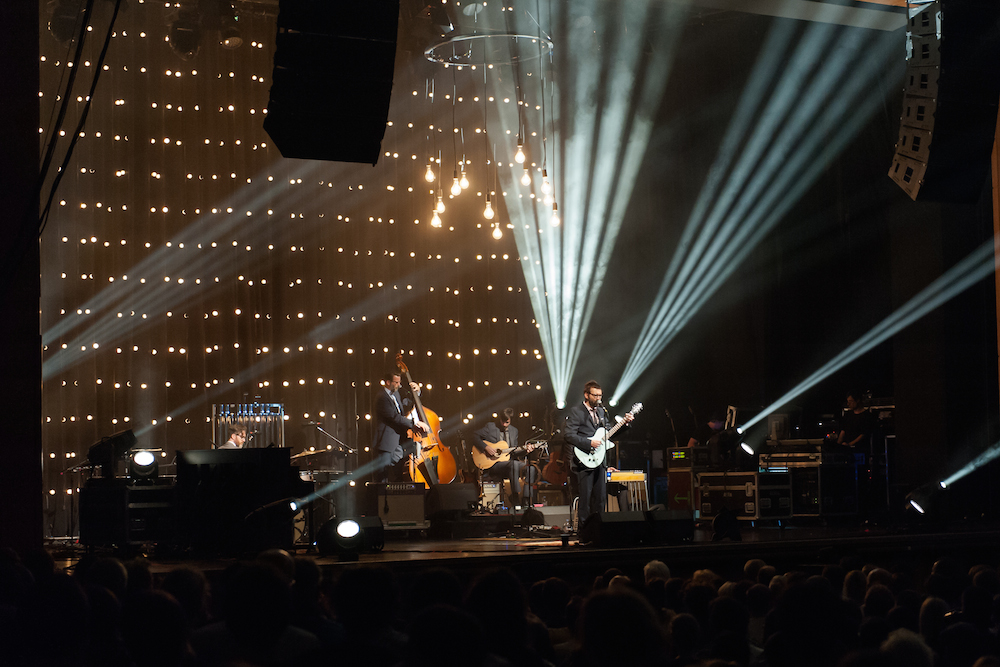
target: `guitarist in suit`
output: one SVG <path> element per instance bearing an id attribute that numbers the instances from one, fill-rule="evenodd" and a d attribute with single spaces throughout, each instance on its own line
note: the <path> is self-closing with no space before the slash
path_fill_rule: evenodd
<path id="1" fill-rule="evenodd" d="M 603 444 L 601 439 L 594 437 L 600 427 L 607 429 L 609 425 L 607 412 L 602 404 L 603 391 L 596 381 L 588 381 L 584 387 L 584 400 L 569 409 L 566 419 L 565 438 L 569 445 L 584 451 L 590 451 L 598 448 Z M 606 503 L 607 485 L 607 465 L 605 460 L 592 469 L 581 462 L 574 449 L 572 468 L 577 477 L 579 493 L 578 514 L 578 525 L 582 526 L 590 515 L 603 509 Z M 628 422 L 632 421 L 632 414 L 628 414 L 623 418 Z"/>
<path id="2" fill-rule="evenodd" d="M 512 425 L 513 409 L 508 407 L 499 414 L 495 422 L 491 421 L 474 433 L 473 445 L 489 459 L 498 458 L 501 453 L 493 445 L 499 445 L 504 448 L 514 449 L 518 447 L 518 429 Z M 484 478 L 493 481 L 501 481 L 505 478 L 511 479 L 512 505 L 522 505 L 520 477 L 521 472 L 526 466 L 526 462 L 515 458 L 519 454 L 524 458 L 534 447 L 530 445 L 523 449 L 513 453 L 509 460 L 496 462 L 484 471 Z M 527 484 L 533 485 L 535 469 L 527 465 Z"/>
<path id="3" fill-rule="evenodd" d="M 419 419 L 407 417 L 414 404 L 409 398 L 401 399 L 399 392 L 401 384 L 400 372 L 390 371 L 383 377 L 381 389 L 377 391 L 375 410 L 376 416 L 376 427 L 373 442 L 373 449 L 377 452 L 374 464 L 376 473 L 384 471 L 382 478 L 388 481 L 399 481 L 402 477 L 403 469 L 399 464 L 412 449 L 413 442 L 408 435 L 408 430 L 419 431 L 426 434 L 430 432 L 429 426 Z M 415 395 L 419 396 L 420 390 L 416 383 L 411 383 L 411 389 Z"/>

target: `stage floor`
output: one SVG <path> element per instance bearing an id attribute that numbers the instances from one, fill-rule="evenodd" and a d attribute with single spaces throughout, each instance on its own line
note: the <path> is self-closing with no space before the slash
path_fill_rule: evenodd
<path id="1" fill-rule="evenodd" d="M 556 527 L 525 529 L 517 526 L 517 517 L 505 524 L 509 530 L 484 536 L 433 538 L 424 530 L 386 530 L 384 548 L 374 553 L 361 553 L 356 561 L 343 561 L 334 556 L 321 556 L 314 547 L 302 545 L 294 549 L 294 555 L 313 559 L 329 574 L 356 563 L 385 566 L 403 577 L 429 567 L 447 567 L 466 579 L 494 567 L 509 567 L 529 582 L 554 575 L 583 582 L 613 566 L 633 575 L 640 575 L 642 566 L 651 559 L 664 560 L 677 576 L 689 576 L 697 569 L 710 568 L 725 577 L 737 577 L 747 559 L 762 558 L 781 572 L 796 569 L 818 574 L 826 564 L 842 562 L 873 563 L 888 567 L 903 560 L 924 571 L 941 556 L 952 556 L 967 564 L 988 563 L 995 566 L 1000 559 L 1000 524 L 985 521 L 936 523 L 884 519 L 876 522 L 864 522 L 854 516 L 824 520 L 813 517 L 760 521 L 740 521 L 738 535 L 715 541 L 711 523 L 696 523 L 692 539 L 662 544 L 616 544 L 614 539 L 597 544 L 582 544 L 576 534 L 568 535 Z M 211 574 L 220 572 L 234 562 L 251 558 L 252 554 L 210 557 L 171 553 L 154 545 L 144 545 L 128 554 L 146 557 L 155 576 L 184 564 Z M 53 550 L 59 566 L 70 569 L 85 551 L 81 547 L 65 545 Z"/>

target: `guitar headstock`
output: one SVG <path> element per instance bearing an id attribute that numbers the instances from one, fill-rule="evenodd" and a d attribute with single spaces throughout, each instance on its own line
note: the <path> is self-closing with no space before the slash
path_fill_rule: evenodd
<path id="1" fill-rule="evenodd" d="M 396 363 L 401 372 L 408 375 L 408 369 L 406 365 L 403 361 L 403 357 L 402 353 L 396 353 Z"/>
<path id="2" fill-rule="evenodd" d="M 644 405 L 640 402 L 634 403 L 629 413 L 635 415 L 642 411 Z"/>

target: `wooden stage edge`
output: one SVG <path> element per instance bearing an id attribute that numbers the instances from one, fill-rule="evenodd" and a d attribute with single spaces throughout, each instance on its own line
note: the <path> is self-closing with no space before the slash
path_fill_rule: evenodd
<path id="1" fill-rule="evenodd" d="M 618 567 L 631 576 L 640 576 L 643 565 L 653 558 L 667 562 L 675 576 L 690 576 L 695 570 L 708 568 L 727 578 L 736 578 L 749 558 L 760 558 L 781 572 L 795 570 L 819 574 L 824 565 L 847 562 L 859 566 L 870 562 L 889 569 L 901 568 L 928 571 L 932 562 L 947 555 L 968 566 L 979 563 L 1000 564 L 1000 522 L 982 520 L 929 523 L 884 522 L 868 525 L 855 517 L 837 522 L 740 522 L 739 540 L 713 541 L 711 524 L 697 524 L 692 541 L 630 546 L 580 544 L 576 535 L 569 536 L 564 546 L 559 530 L 515 528 L 503 536 L 456 539 L 430 539 L 421 531 L 387 531 L 383 550 L 359 555 L 357 562 L 344 562 L 330 556 L 320 556 L 313 547 L 297 547 L 292 555 L 314 559 L 327 574 L 358 564 L 384 566 L 403 578 L 432 567 L 445 567 L 466 579 L 496 567 L 509 567 L 525 581 L 536 581 L 553 575 L 576 581 L 590 581 L 610 567 Z M 140 555 L 148 559 L 155 576 L 182 565 L 193 567 L 209 574 L 220 572 L 236 561 L 250 559 L 254 554 L 220 557 L 172 553 L 156 545 L 146 545 L 129 553 L 106 550 L 96 552 L 123 556 Z M 71 568 L 86 551 L 78 545 L 50 545 L 59 566 Z"/>

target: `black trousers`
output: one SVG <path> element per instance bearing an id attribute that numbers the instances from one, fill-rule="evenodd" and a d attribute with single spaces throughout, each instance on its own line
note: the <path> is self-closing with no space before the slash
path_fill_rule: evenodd
<path id="1" fill-rule="evenodd" d="M 596 468 L 591 469 L 574 462 L 574 468 L 577 477 L 579 493 L 578 516 L 578 522 L 581 527 L 590 515 L 604 510 L 607 492 L 606 466 L 601 465 Z"/>

